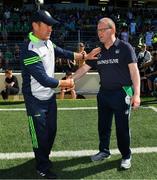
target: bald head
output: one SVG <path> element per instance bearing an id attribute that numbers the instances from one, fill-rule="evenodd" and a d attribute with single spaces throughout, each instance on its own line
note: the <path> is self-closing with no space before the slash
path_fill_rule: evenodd
<path id="1" fill-rule="evenodd" d="M 114 32 L 116 32 L 116 29 L 114 21 L 111 19 L 106 17 L 101 19 L 98 21 L 98 24 L 102 23 L 109 27 L 109 28 L 113 29 Z"/>
<path id="2" fill-rule="evenodd" d="M 108 18 L 109 17 L 105 17 L 103 18 L 98 21 L 97 30 L 98 35 L 100 42 L 104 44 L 106 48 L 108 48 L 114 43 L 116 39 L 115 35 L 116 33 L 116 29 L 115 24 L 112 19 Z"/>

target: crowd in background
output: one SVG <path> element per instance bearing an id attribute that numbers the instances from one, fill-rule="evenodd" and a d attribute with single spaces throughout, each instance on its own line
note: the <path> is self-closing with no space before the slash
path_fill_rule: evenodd
<path id="1" fill-rule="evenodd" d="M 78 40 L 78 31 L 82 33 L 80 38 L 85 49 L 87 51 L 96 46 L 97 46 L 97 42 L 96 25 L 97 21 L 101 18 L 107 16 L 111 18 L 116 22 L 117 26 L 117 36 L 125 41 L 130 42 L 134 47 L 138 57 L 139 61 L 141 61 L 140 56 L 146 56 L 145 51 L 149 52 L 149 58 L 144 57 L 143 59 L 146 59 L 141 66 L 139 67 L 141 72 L 142 89 L 140 90 L 144 93 L 152 94 L 153 90 L 156 89 L 156 85 L 154 85 L 154 77 L 157 77 L 157 73 L 153 75 L 152 80 L 149 76 L 156 71 L 157 57 L 157 9 L 129 9 L 123 10 L 109 6 L 109 7 L 104 10 L 100 9 L 91 10 L 80 10 L 76 9 L 66 10 L 58 10 L 51 7 L 48 11 L 52 14 L 54 18 L 60 21 L 60 25 L 56 29 L 53 29 L 52 40 L 57 45 L 69 49 L 66 45 L 66 42 L 74 42 L 72 46 L 72 50 L 78 51 L 80 44 L 77 44 Z M 23 8 L 19 9 L 15 8 L 6 8 L 0 11 L 0 31 L 1 35 L 0 44 L 0 71 L 4 71 L 6 69 L 11 67 L 14 70 L 20 70 L 19 55 L 20 57 L 20 44 L 26 40 L 27 33 L 30 31 L 29 23 L 31 12 Z M 74 72 L 80 66 L 79 62 L 64 59 L 56 58 L 56 72 L 65 72 L 69 71 Z M 142 49 L 143 45 L 145 45 L 145 49 L 143 52 Z M 149 73 L 143 69 L 150 69 Z M 144 63 L 149 63 L 145 65 Z"/>

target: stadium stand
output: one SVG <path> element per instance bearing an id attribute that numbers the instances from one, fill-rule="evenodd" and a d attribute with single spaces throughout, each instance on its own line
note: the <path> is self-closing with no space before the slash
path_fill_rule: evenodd
<path id="1" fill-rule="evenodd" d="M 140 43 L 145 43 L 147 39 L 147 34 L 150 38 L 150 33 L 147 32 L 151 31 L 151 35 L 152 44 L 149 44 L 147 47 L 149 51 L 153 54 L 157 51 L 156 45 L 157 23 L 157 8 L 146 7 L 151 5 L 147 3 L 143 8 L 142 6 L 133 4 L 134 5 L 132 8 L 126 7 L 118 7 L 119 3 L 116 1 L 117 6 L 113 6 L 112 1 L 109 5 L 105 7 L 93 2 L 92 6 L 86 4 L 82 2 L 80 3 L 63 4 L 59 3 L 53 4 L 48 1 L 45 1 L 44 9 L 45 8 L 53 14 L 53 16 L 61 22 L 60 26 L 53 29 L 52 37 L 51 37 L 54 43 L 59 46 L 74 51 L 76 50 L 77 44 L 79 42 L 84 42 L 86 46 L 86 51 L 89 51 L 98 45 L 98 40 L 96 32 L 96 22 L 102 17 L 107 16 L 112 18 L 116 23 L 118 28 L 117 31 L 117 36 L 121 39 L 121 33 L 125 27 L 128 36 L 128 40 L 134 47 L 138 55 Z M 7 6 L 6 2 L 4 7 L 2 6 L 0 10 L 1 17 L 0 20 L 0 30 L 1 34 L 0 39 L 0 72 L 4 72 L 6 68 L 10 67 L 16 72 L 20 72 L 19 58 L 20 48 L 22 43 L 26 40 L 27 34 L 30 30 L 29 23 L 31 13 L 34 7 L 28 0 L 28 4 L 21 4 L 21 7 L 16 8 L 12 6 Z M 56 68 L 56 71 L 62 72 L 61 68 Z"/>

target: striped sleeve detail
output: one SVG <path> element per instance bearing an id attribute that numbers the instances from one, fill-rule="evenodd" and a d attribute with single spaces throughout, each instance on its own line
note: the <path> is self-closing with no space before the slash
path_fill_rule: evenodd
<path id="1" fill-rule="evenodd" d="M 41 59 L 39 56 L 33 56 L 33 57 L 25 59 L 24 60 L 24 64 L 25 66 L 33 64 L 38 62 L 42 60 Z"/>
<path id="2" fill-rule="evenodd" d="M 28 116 L 28 120 L 29 124 L 30 132 L 31 135 L 33 148 L 38 148 L 38 143 L 35 129 L 33 121 L 32 116 Z"/>

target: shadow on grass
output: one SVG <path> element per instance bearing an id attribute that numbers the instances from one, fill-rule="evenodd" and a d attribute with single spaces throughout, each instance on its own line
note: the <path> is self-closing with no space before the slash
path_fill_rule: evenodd
<path id="1" fill-rule="evenodd" d="M 97 163 L 91 162 L 91 161 L 89 157 L 81 157 L 77 158 L 74 158 L 66 160 L 56 161 L 53 162 L 54 170 L 58 175 L 59 177 L 59 179 L 79 179 L 96 174 L 102 172 L 112 169 L 117 169 L 120 160 L 106 161 L 100 163 L 96 162 Z M 33 160 L 29 160 L 24 163 L 17 166 L 12 167 L 7 169 L 0 169 L 0 179 L 36 179 L 41 178 L 37 176 L 35 169 L 35 161 Z"/>
<path id="2" fill-rule="evenodd" d="M 24 104 L 24 101 L 0 101 L 0 105 L 9 105 L 20 104 Z"/>

